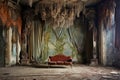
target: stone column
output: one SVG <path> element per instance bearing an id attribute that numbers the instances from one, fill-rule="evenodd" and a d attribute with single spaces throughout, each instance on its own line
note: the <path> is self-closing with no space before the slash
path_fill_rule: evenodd
<path id="1" fill-rule="evenodd" d="M 24 30 L 21 36 L 22 36 L 22 45 L 21 43 L 22 47 L 21 45 L 20 59 L 20 63 L 23 64 L 28 64 L 29 63 L 27 50 L 27 30 L 25 28 Z"/>
<path id="2" fill-rule="evenodd" d="M 91 25 L 90 26 L 92 27 L 93 35 L 93 52 L 92 56 L 94 57 L 92 57 L 90 65 L 94 66 L 98 65 L 98 62 L 96 49 L 96 41 L 97 31 L 95 25 L 95 21 L 93 20 L 91 20 Z"/>
<path id="3" fill-rule="evenodd" d="M 11 27 L 7 29 L 6 30 L 6 44 L 5 57 L 5 66 L 10 66 L 11 64 L 10 65 L 11 58 L 11 54 L 12 44 L 11 39 L 12 41 L 12 31 Z"/>
<path id="4" fill-rule="evenodd" d="M 20 59 L 19 57 L 20 53 L 20 44 L 19 39 L 19 35 L 15 36 L 17 37 L 16 48 L 16 64 L 18 64 Z"/>

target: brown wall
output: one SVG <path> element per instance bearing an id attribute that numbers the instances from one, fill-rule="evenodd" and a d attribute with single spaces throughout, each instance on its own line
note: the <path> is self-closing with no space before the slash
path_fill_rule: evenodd
<path id="1" fill-rule="evenodd" d="M 5 62 L 4 60 L 5 58 L 4 59 L 5 53 L 4 55 L 5 45 L 5 41 L 4 43 L 2 32 L 3 34 L 3 28 L 0 24 L 0 67 L 3 67 Z"/>

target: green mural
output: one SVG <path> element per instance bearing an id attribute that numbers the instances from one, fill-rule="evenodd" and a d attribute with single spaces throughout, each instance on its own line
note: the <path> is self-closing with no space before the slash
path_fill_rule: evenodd
<path id="1" fill-rule="evenodd" d="M 71 57 L 74 58 L 76 54 L 76 52 L 77 52 L 75 48 L 71 43 L 69 39 L 69 36 L 66 29 L 64 28 L 59 28 L 55 29 L 49 28 L 45 31 L 44 40 L 44 46 L 42 58 L 43 62 L 47 60 L 49 55 L 50 56 L 51 56 L 59 54 L 64 54 L 69 56 L 73 56 Z"/>
<path id="2" fill-rule="evenodd" d="M 50 28 L 46 30 L 44 34 L 44 39 L 42 43 L 43 43 L 43 50 L 41 51 L 43 51 L 40 55 L 39 53 L 36 55 L 34 56 L 38 56 L 39 55 L 38 59 L 39 58 L 42 58 L 38 60 L 42 60 L 42 62 L 46 61 L 48 58 L 48 56 L 51 56 L 59 54 L 64 54 L 70 56 L 72 56 L 72 58 L 75 58 L 75 56 L 77 53 L 76 49 L 72 44 L 69 39 L 69 36 L 66 29 L 62 28 L 64 29 L 60 29 L 60 32 L 59 30 L 55 30 L 51 28 Z"/>
<path id="3" fill-rule="evenodd" d="M 84 38 L 85 34 L 82 29 L 85 26 L 79 26 L 82 24 L 77 24 L 69 28 L 60 27 L 54 28 L 53 28 L 49 26 L 43 26 L 46 27 L 43 32 L 42 25 L 41 25 L 38 25 L 41 23 L 39 23 L 36 25 L 40 27 L 34 27 L 34 41 L 35 41 L 33 53 L 35 60 L 39 62 L 45 62 L 47 61 L 49 56 L 53 56 L 59 54 L 63 54 L 69 56 L 71 56 L 73 59 L 73 61 L 77 61 L 79 60 L 80 62 L 81 58 L 82 50 L 84 46 Z"/>

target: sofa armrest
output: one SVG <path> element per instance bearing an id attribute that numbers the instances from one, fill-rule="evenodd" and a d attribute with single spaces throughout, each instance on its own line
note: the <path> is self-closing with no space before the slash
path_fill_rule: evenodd
<path id="1" fill-rule="evenodd" d="M 49 56 L 48 61 L 49 62 L 51 62 L 51 56 Z"/>
<path id="2" fill-rule="evenodd" d="M 68 62 L 72 62 L 72 59 L 71 58 L 66 61 Z"/>

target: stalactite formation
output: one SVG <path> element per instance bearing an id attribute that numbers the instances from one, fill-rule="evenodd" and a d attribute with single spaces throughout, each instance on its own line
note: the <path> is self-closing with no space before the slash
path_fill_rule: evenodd
<path id="1" fill-rule="evenodd" d="M 41 20 L 46 22 L 50 24 L 48 25 L 54 28 L 59 27 L 67 27 L 67 28 L 72 26 L 74 22 L 75 17 L 79 17 L 80 12 L 84 9 L 84 3 L 85 2 L 76 0 L 72 1 L 69 1 L 71 2 L 67 1 L 60 0 L 54 1 L 56 0 L 51 0 L 49 1 L 45 0 L 43 1 L 39 1 L 36 5 L 32 5 L 36 8 L 31 12 L 35 14 L 31 15 L 32 17 L 33 15 L 33 17 L 37 15 Z M 26 19 L 28 18 L 32 18 L 28 16 L 30 15 L 28 15 L 24 17 L 26 17 Z M 27 13 L 31 14 L 31 13 L 29 10 Z M 31 0 L 29 2 L 30 6 L 31 4 Z M 27 19 L 30 20 L 32 19 Z"/>

